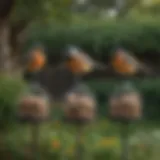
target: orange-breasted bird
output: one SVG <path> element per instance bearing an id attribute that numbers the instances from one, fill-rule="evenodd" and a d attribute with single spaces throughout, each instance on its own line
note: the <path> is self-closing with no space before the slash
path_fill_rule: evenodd
<path id="1" fill-rule="evenodd" d="M 39 78 L 39 81 L 41 81 L 41 84 L 46 87 L 46 90 L 58 101 L 63 101 L 63 97 L 70 89 L 74 88 L 75 85 L 77 85 L 82 82 L 81 79 L 82 76 L 91 72 L 95 69 L 104 69 L 107 67 L 106 66 L 97 62 L 90 57 L 84 52 L 80 49 L 76 47 L 72 46 L 69 46 L 66 51 L 64 55 L 63 53 L 64 59 L 64 61 L 56 67 L 51 68 L 42 75 L 41 73 L 41 77 L 43 78 Z"/>
<path id="2" fill-rule="evenodd" d="M 41 46 L 37 46 L 31 50 L 27 56 L 27 63 L 25 67 L 24 75 L 24 79 L 26 80 L 30 80 L 35 77 L 35 76 L 38 72 L 42 70 L 42 69 L 45 65 L 47 63 L 47 59 L 45 53 L 44 48 L 41 47 Z"/>
<path id="3" fill-rule="evenodd" d="M 65 63 L 67 68 L 73 73 L 76 75 L 83 75 L 91 72 L 95 69 L 105 69 L 106 67 L 106 66 L 96 61 L 86 54 L 85 52 L 78 48 L 73 46 L 69 46 L 68 50 L 67 48 L 66 57 L 67 59 Z"/>
<path id="4" fill-rule="evenodd" d="M 46 59 L 45 52 L 44 54 L 44 49 L 40 47 L 33 49 L 30 53 L 29 57 L 29 61 L 27 65 L 27 70 L 31 72 L 36 72 L 42 69 L 46 63 L 47 60 Z"/>
<path id="5" fill-rule="evenodd" d="M 147 73 L 151 73 L 151 69 L 150 69 L 145 65 L 142 63 L 132 55 L 126 51 L 121 49 L 118 49 L 114 55 L 113 56 L 111 62 L 113 69 L 118 73 L 124 75 L 134 75 L 140 71 Z"/>

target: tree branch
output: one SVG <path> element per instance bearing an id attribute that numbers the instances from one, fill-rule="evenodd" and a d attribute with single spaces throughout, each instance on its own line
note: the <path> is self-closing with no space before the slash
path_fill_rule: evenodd
<path id="1" fill-rule="evenodd" d="M 15 0 L 0 0 L 0 19 L 4 19 L 8 17 L 10 14 L 15 3 Z"/>

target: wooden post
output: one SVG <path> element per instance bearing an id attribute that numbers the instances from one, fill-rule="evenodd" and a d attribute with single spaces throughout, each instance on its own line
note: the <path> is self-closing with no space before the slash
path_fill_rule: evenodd
<path id="1" fill-rule="evenodd" d="M 83 160 L 83 152 L 82 139 L 84 128 L 83 123 L 82 125 L 78 125 L 77 128 L 76 132 L 77 130 L 76 139 L 76 151 L 75 160 Z"/>
<path id="2" fill-rule="evenodd" d="M 32 152 L 32 156 L 33 160 L 40 160 L 39 151 L 39 143 L 40 129 L 40 124 L 39 123 L 35 123 L 31 125 L 31 137 L 32 135 L 31 139 L 32 137 L 31 142 Z"/>
<path id="3" fill-rule="evenodd" d="M 122 123 L 121 128 L 121 148 L 122 146 L 121 160 L 129 160 L 129 123 Z"/>

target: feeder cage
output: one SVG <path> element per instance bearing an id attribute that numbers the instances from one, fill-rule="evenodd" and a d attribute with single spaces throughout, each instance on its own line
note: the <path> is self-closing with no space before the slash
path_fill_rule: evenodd
<path id="1" fill-rule="evenodd" d="M 37 91 L 34 91 L 22 96 L 18 104 L 18 116 L 19 120 L 23 122 L 27 122 L 34 123 L 44 121 L 44 120 L 48 119 L 49 115 L 49 110 L 48 99 L 41 93 Z"/>
<path id="2" fill-rule="evenodd" d="M 90 122 L 94 119 L 95 115 L 95 109 L 96 105 L 95 100 L 92 96 L 86 93 L 74 92 L 70 92 L 66 97 L 66 107 L 64 108 L 65 118 L 69 121 L 75 123 L 82 123 L 82 124 Z"/>
<path id="3" fill-rule="evenodd" d="M 109 112 L 110 116 L 113 120 L 124 121 L 131 121 L 140 119 L 142 114 L 142 102 L 140 93 L 133 88 L 130 86 L 132 85 L 124 84 L 122 87 L 113 94 L 110 96 L 109 101 Z"/>

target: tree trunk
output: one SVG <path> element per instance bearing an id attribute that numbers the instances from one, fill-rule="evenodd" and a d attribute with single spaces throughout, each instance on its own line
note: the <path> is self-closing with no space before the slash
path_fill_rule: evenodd
<path id="1" fill-rule="evenodd" d="M 10 35 L 10 30 L 9 26 L 8 21 L 4 20 L 2 20 L 0 24 L 0 72 L 4 72 L 9 71 L 10 67 L 11 69 L 10 49 L 9 37 Z"/>
<path id="2" fill-rule="evenodd" d="M 117 18 L 123 18 L 125 15 L 127 11 L 126 10 L 126 0 L 116 0 L 116 8 L 118 12 Z"/>
<path id="3" fill-rule="evenodd" d="M 9 42 L 10 35 L 9 18 L 13 7 L 15 3 L 15 0 L 0 0 L 0 72 L 4 72 L 9 71 L 10 67 L 11 69 L 10 48 L 10 40 Z"/>
<path id="4" fill-rule="evenodd" d="M 15 70 L 19 71 L 18 70 L 22 68 L 23 65 L 24 67 L 24 61 L 23 57 L 21 53 L 24 45 L 26 41 L 28 34 L 27 35 L 28 31 L 27 33 L 29 26 L 30 22 L 26 21 L 18 21 L 20 22 L 16 22 L 16 23 L 11 25 L 10 40 L 11 56 L 12 62 L 12 66 Z"/>
<path id="5" fill-rule="evenodd" d="M 30 21 L 28 20 L 29 21 L 25 20 L 20 20 L 16 22 L 12 24 L 11 23 L 11 28 L 10 41 L 12 50 L 11 53 L 12 51 L 12 56 L 16 56 L 19 55 L 20 52 L 22 48 L 26 41 L 27 36 L 27 32 L 26 34 L 28 28 L 29 28 Z"/>

